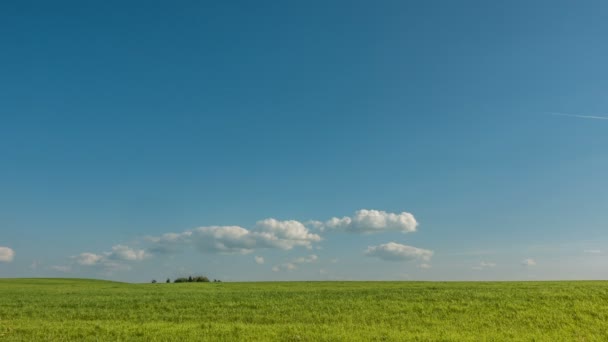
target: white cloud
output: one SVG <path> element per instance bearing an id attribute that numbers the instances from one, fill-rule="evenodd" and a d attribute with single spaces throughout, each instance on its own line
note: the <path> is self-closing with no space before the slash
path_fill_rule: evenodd
<path id="1" fill-rule="evenodd" d="M 318 260 L 318 256 L 313 254 L 310 255 L 305 257 L 300 257 L 293 260 L 289 262 L 279 265 L 274 266 L 272 269 L 274 272 L 278 272 L 282 270 L 291 271 L 292 271 L 298 268 L 298 266 L 296 265 L 314 263 Z"/>
<path id="2" fill-rule="evenodd" d="M 600 254 L 602 253 L 601 250 L 595 249 L 591 250 L 584 250 L 585 253 L 592 254 Z"/>
<path id="3" fill-rule="evenodd" d="M 124 245 L 116 245 L 112 247 L 111 251 L 98 254 L 87 252 L 72 257 L 76 262 L 78 264 L 82 266 L 93 267 L 101 267 L 105 272 L 122 271 L 129 270 L 131 267 L 124 262 L 142 261 L 150 255 L 141 249 L 133 249 Z"/>
<path id="4" fill-rule="evenodd" d="M 145 251 L 141 249 L 137 250 L 124 245 L 117 245 L 112 247 L 112 251 L 105 256 L 109 259 L 113 259 L 127 261 L 140 261 L 144 259 L 148 256 Z"/>
<path id="5" fill-rule="evenodd" d="M 313 254 L 307 257 L 301 257 L 294 260 L 293 263 L 299 264 L 308 263 L 312 263 L 317 261 L 318 260 L 318 256 Z"/>
<path id="6" fill-rule="evenodd" d="M 104 257 L 105 256 L 92 253 L 85 252 L 71 258 L 74 258 L 78 264 L 85 266 L 91 266 L 99 264 L 103 259 Z"/>
<path id="7" fill-rule="evenodd" d="M 264 264 L 265 261 L 263 257 L 259 256 L 255 256 L 254 259 L 255 257 L 255 262 L 258 264 Z"/>
<path id="8" fill-rule="evenodd" d="M 418 265 L 418 268 L 425 269 L 430 269 L 432 266 L 430 264 L 426 263 L 421 263 L 423 264 Z"/>
<path id="9" fill-rule="evenodd" d="M 245 254 L 250 253 L 257 249 L 263 249 L 267 248 L 289 250 L 298 246 L 311 248 L 313 243 L 321 240 L 320 236 L 312 233 L 301 223 L 297 221 L 280 221 L 272 218 L 258 222 L 254 230 L 250 230 L 237 226 L 218 226 L 200 227 L 180 233 L 173 233 L 165 234 L 159 237 L 150 237 L 146 239 L 152 243 L 151 252 L 169 253 L 178 252 L 190 244 L 202 252 L 233 254 Z"/>
<path id="10" fill-rule="evenodd" d="M 417 259 L 425 261 L 429 261 L 434 253 L 433 251 L 391 242 L 375 246 L 371 246 L 365 251 L 365 255 L 372 257 L 376 257 L 384 260 L 395 261 L 413 260 Z"/>
<path id="11" fill-rule="evenodd" d="M 319 235 L 311 233 L 302 223 L 294 220 L 281 221 L 271 218 L 260 221 L 258 221 L 256 225 L 256 231 L 252 234 L 257 234 L 258 237 L 262 246 L 275 247 L 282 249 L 290 249 L 296 246 L 302 246 L 310 248 L 312 243 L 321 241 L 321 237 Z"/>
<path id="12" fill-rule="evenodd" d="M 473 270 L 483 270 L 488 268 L 492 268 L 496 266 L 496 264 L 492 262 L 482 261 L 477 265 L 472 267 Z"/>
<path id="13" fill-rule="evenodd" d="M 565 116 L 570 117 L 587 119 L 604 120 L 608 120 L 608 117 L 604 116 L 590 115 L 584 115 L 565 113 L 554 112 L 550 112 L 547 114 L 558 116 Z"/>
<path id="14" fill-rule="evenodd" d="M 342 218 L 334 217 L 323 223 L 318 221 L 308 221 L 312 226 L 322 231 L 329 230 L 340 230 L 355 233 L 370 233 L 388 231 L 397 231 L 407 233 L 416 231 L 418 223 L 413 215 L 407 212 L 397 213 L 388 213 L 384 211 L 362 209 L 355 212 L 354 216 L 350 217 L 347 216 Z"/>
<path id="15" fill-rule="evenodd" d="M 537 263 L 536 262 L 534 259 L 529 258 L 527 259 L 526 259 L 522 261 L 522 265 L 527 266 L 536 266 Z"/>
<path id="16" fill-rule="evenodd" d="M 15 254 L 14 250 L 8 247 L 0 247 L 0 262 L 12 262 L 14 258 Z"/>
<path id="17" fill-rule="evenodd" d="M 54 265 L 49 267 L 51 268 L 49 269 L 60 272 L 67 273 L 71 272 L 71 268 L 70 266 L 62 265 Z"/>

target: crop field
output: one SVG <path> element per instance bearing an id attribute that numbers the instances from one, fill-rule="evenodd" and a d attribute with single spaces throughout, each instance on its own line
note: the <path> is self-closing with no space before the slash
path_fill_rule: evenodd
<path id="1" fill-rule="evenodd" d="M 0 279 L 0 340 L 13 341 L 187 341 L 215 340 L 232 341 L 383 341 L 424 340 L 457 341 L 477 340 L 608 341 L 608 282 L 312 282 L 136 284 L 89 280 L 48 279 Z"/>

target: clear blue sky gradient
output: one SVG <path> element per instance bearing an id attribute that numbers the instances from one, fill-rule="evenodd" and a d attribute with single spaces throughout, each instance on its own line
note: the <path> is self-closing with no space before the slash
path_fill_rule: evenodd
<path id="1" fill-rule="evenodd" d="M 306 1 L 161 2 L 157 1 L 21 1 L 0 3 L 0 245 L 15 250 L 14 261 L 0 263 L 0 277 L 43 276 L 82 276 L 139 281 L 199 272 L 227 280 L 352 279 L 608 279 L 608 120 L 549 114 L 555 112 L 586 116 L 608 116 L 608 3 L 601 1 Z M 360 208 L 412 213 L 420 223 L 417 233 L 323 234 L 322 249 L 261 250 L 245 255 L 205 254 L 190 250 L 171 256 L 157 255 L 115 273 L 74 265 L 74 256 L 84 252 L 101 253 L 121 244 L 145 249 L 145 237 L 212 225 L 239 225 L 248 229 L 261 219 L 323 220 L 350 215 Z M 366 247 L 392 241 L 435 251 L 429 268 L 420 268 L 416 261 L 391 262 L 364 256 Z M 314 253 L 319 260 L 292 271 L 273 272 L 270 268 Z M 255 255 L 265 257 L 264 265 L 253 262 Z M 70 273 L 58 272 L 56 266 L 70 267 Z M 537 265 L 522 265 L 524 259 L 533 259 Z"/>

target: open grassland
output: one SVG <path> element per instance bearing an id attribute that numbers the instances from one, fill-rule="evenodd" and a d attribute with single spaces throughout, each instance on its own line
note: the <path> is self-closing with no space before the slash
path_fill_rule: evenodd
<path id="1" fill-rule="evenodd" d="M 0 341 L 123 341 L 278 340 L 285 341 L 436 340 L 455 341 L 478 340 L 608 341 L 608 282 L 495 282 L 491 283 L 381 282 L 197 283 L 171 284 L 130 284 L 102 281 L 55 279 L 0 279 Z"/>

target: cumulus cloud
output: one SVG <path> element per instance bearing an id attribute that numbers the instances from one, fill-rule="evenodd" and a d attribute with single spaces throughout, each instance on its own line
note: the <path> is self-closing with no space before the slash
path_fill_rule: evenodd
<path id="1" fill-rule="evenodd" d="M 100 255 L 92 253 L 85 252 L 73 257 L 73 259 L 75 259 L 78 264 L 85 266 L 92 266 L 97 264 L 100 263 L 103 258 L 103 255 Z"/>
<path id="2" fill-rule="evenodd" d="M 259 264 L 264 264 L 265 261 L 263 257 L 259 256 L 255 256 L 254 258 L 256 263 Z"/>
<path id="3" fill-rule="evenodd" d="M 395 231 L 407 233 L 416 231 L 418 224 L 414 216 L 410 213 L 405 212 L 399 213 L 390 213 L 383 211 L 362 209 L 355 212 L 352 217 L 347 216 L 340 218 L 334 217 L 324 222 L 316 221 L 310 221 L 308 222 L 311 227 L 324 231 L 338 230 L 355 233 L 369 233 L 389 231 Z"/>
<path id="4" fill-rule="evenodd" d="M 525 259 L 522 261 L 522 265 L 527 266 L 536 266 L 537 263 L 536 262 L 534 259 L 528 258 L 529 259 Z"/>
<path id="5" fill-rule="evenodd" d="M 423 264 L 418 265 L 418 268 L 425 269 L 430 269 L 432 266 L 430 264 L 426 263 L 421 263 Z"/>
<path id="6" fill-rule="evenodd" d="M 139 250 L 130 248 L 124 245 L 117 245 L 112 247 L 112 251 L 106 254 L 107 259 L 111 259 L 129 261 L 140 261 L 144 259 L 148 256 L 144 250 L 140 249 Z"/>
<path id="7" fill-rule="evenodd" d="M 319 235 L 311 233 L 301 222 L 293 220 L 281 221 L 271 218 L 260 221 L 258 221 L 256 225 L 256 231 L 253 233 L 258 235 L 262 246 L 274 247 L 282 249 L 290 249 L 296 246 L 303 246 L 309 248 L 311 247 L 312 242 L 318 242 L 322 239 Z"/>
<path id="8" fill-rule="evenodd" d="M 14 250 L 8 247 L 0 247 L 0 262 L 12 262 L 14 258 L 15 254 Z"/>
<path id="9" fill-rule="evenodd" d="M 301 246 L 310 249 L 313 243 L 322 240 L 318 234 L 311 233 L 302 223 L 293 220 L 281 221 L 270 218 L 258 222 L 253 230 L 237 226 L 218 226 L 200 227 L 180 233 L 173 233 L 165 234 L 159 237 L 150 237 L 146 240 L 152 243 L 150 251 L 158 253 L 168 253 L 177 252 L 190 245 L 202 252 L 232 254 L 245 254 L 250 253 L 257 249 L 262 249 L 266 248 L 288 250 Z"/>
<path id="10" fill-rule="evenodd" d="M 419 260 L 428 261 L 431 259 L 434 253 L 433 251 L 391 242 L 375 246 L 369 246 L 365 252 L 365 255 L 372 257 L 376 257 L 384 260 L 393 261 Z"/>
<path id="11" fill-rule="evenodd" d="M 143 260 L 150 255 L 141 249 L 134 249 L 124 245 L 114 245 L 110 251 L 99 254 L 85 252 L 72 257 L 78 265 L 89 267 L 101 267 L 107 272 L 130 270 L 130 266 L 124 263 Z"/>

